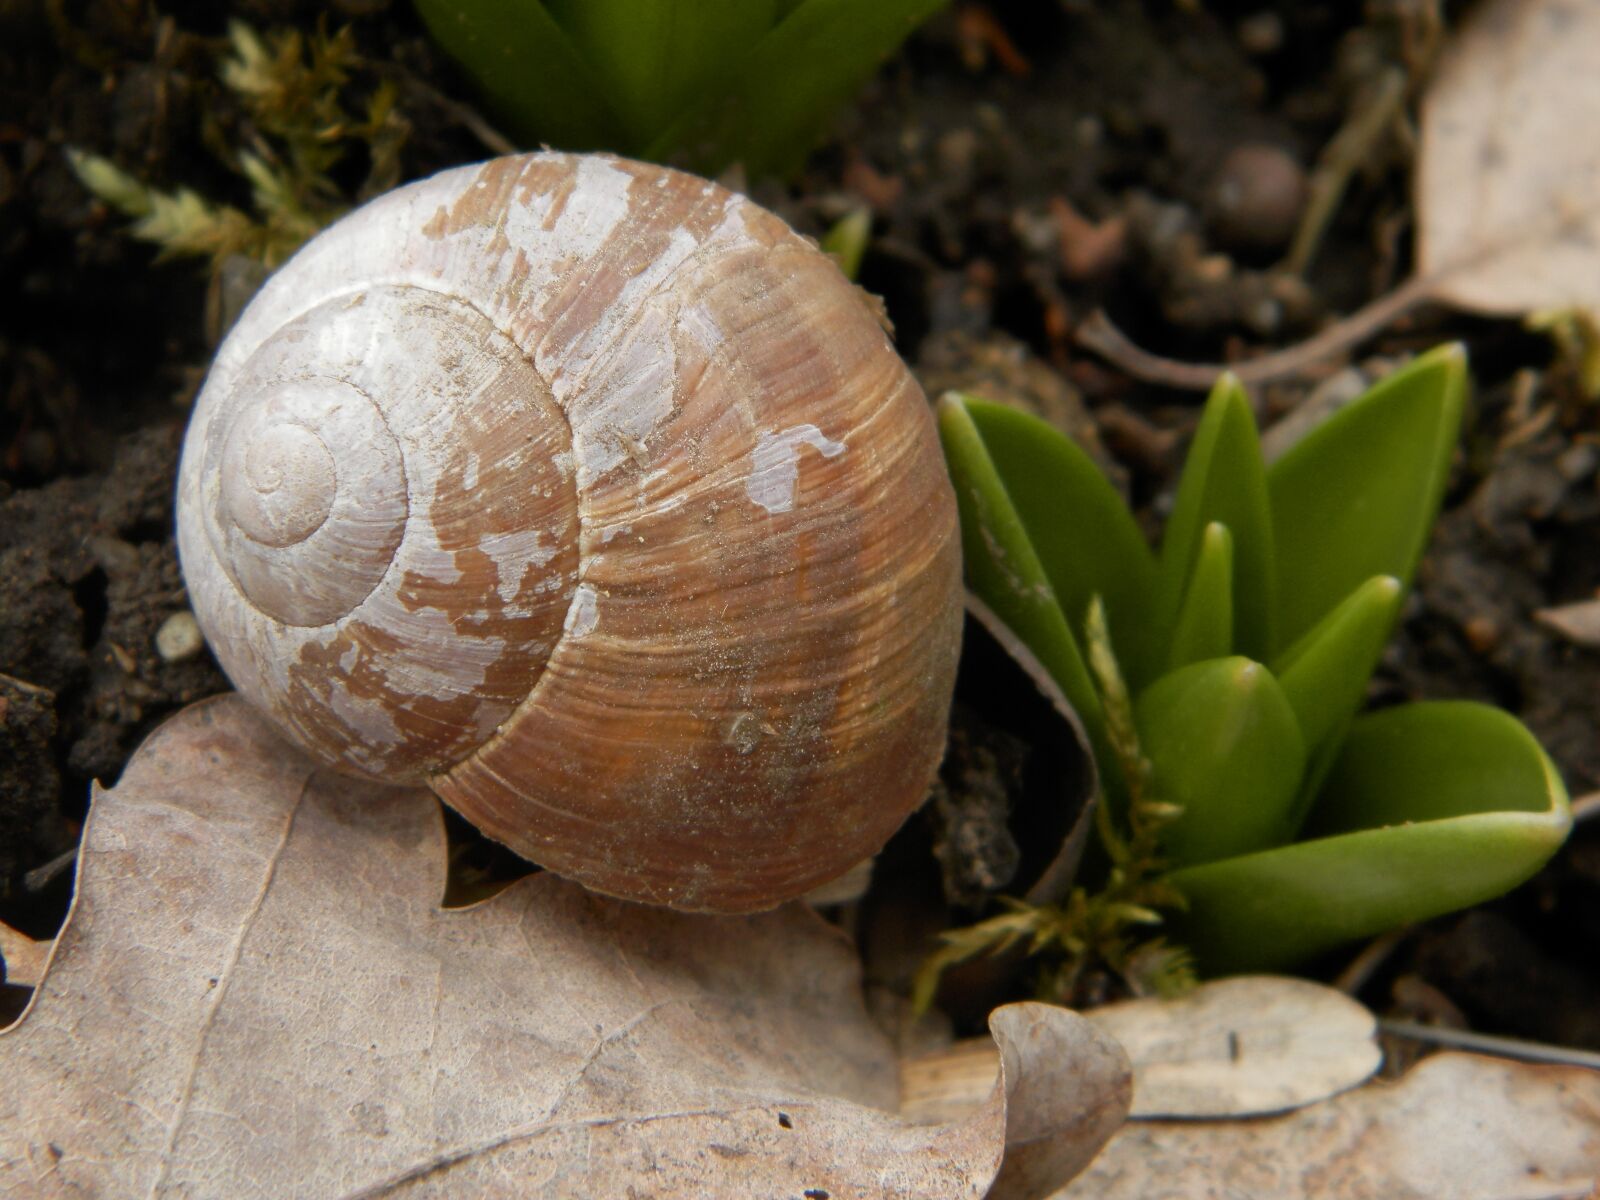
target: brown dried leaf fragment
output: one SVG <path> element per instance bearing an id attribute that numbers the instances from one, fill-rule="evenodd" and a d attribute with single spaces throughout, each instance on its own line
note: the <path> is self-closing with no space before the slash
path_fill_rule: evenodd
<path id="1" fill-rule="evenodd" d="M 1430 86 L 1423 108 L 1422 142 L 1416 187 L 1419 232 L 1417 270 L 1433 299 L 1485 314 L 1514 315 L 1555 307 L 1600 309 L 1600 144 L 1591 134 L 1600 119 L 1600 6 L 1589 0 L 1492 0 L 1478 7 L 1453 39 Z"/>
<path id="2" fill-rule="evenodd" d="M 1366 1081 L 1381 1064 L 1374 1015 L 1342 992 L 1310 981 L 1277 976 L 1242 976 L 1210 982 L 1176 999 L 1150 997 L 1099 1007 L 1084 1015 L 1102 1034 L 1122 1045 L 1134 1070 L 1131 1118 L 1211 1118 L 1270 1114 L 1305 1106 Z M 943 1119 L 978 1102 L 994 1083 L 997 1051 L 990 1039 L 965 1039 L 941 1050 L 909 1059 L 901 1064 L 902 1111 Z"/>
<path id="3" fill-rule="evenodd" d="M 1550 1200 L 1588 1197 L 1600 1176 L 1600 1072 L 1573 1067 L 1534 1066 L 1470 1054 L 1444 1053 L 1426 1059 L 1396 1084 L 1372 1084 L 1279 1117 L 1224 1121 L 1147 1121 L 1127 1124 L 1089 1168 L 1059 1195 L 1060 1200 L 1215 1200 L 1267 1196 L 1279 1200 L 1438 1200 Z"/>
<path id="4" fill-rule="evenodd" d="M 9 984 L 27 987 L 35 986 L 43 976 L 53 943 L 49 941 L 37 941 L 0 922 L 0 959 L 4 965 L 3 980 Z"/>
<path id="5" fill-rule="evenodd" d="M 1219 1117 L 1267 1114 L 1298 1108 L 1364 1082 L 1382 1061 L 1373 1013 L 1340 991 L 1307 980 L 1270 976 L 1242 976 L 1213 981 L 1177 999 L 1143 998 L 1103 1007 L 1087 1014 L 1097 1027 L 1123 1045 L 1134 1064 L 1135 1094 L 1132 1115 L 1139 1117 Z"/>
<path id="6" fill-rule="evenodd" d="M 1559 634 L 1576 645 L 1593 650 L 1600 650 L 1600 598 L 1536 610 L 1534 616 L 1539 623 Z"/>
<path id="7" fill-rule="evenodd" d="M 470 910 L 440 910 L 445 858 L 439 805 L 427 792 L 377 787 L 315 769 L 232 696 L 186 709 L 150 738 L 112 791 L 97 795 L 85 833 L 75 907 L 28 1012 L 0 1037 L 0 1196 L 705 1196 L 710 1195 L 983 1196 L 1004 1160 L 1007 1195 L 1037 1195 L 1061 1185 L 1118 1125 L 1127 1105 L 1128 1072 L 1119 1048 L 1071 1014 L 1034 1004 L 999 1010 L 992 1021 L 1006 1069 L 979 1109 L 941 1124 L 916 1125 L 896 1114 L 895 1056 L 863 1011 L 855 956 L 841 936 L 799 905 L 749 918 L 692 917 L 603 899 L 547 874 L 528 878 Z"/>

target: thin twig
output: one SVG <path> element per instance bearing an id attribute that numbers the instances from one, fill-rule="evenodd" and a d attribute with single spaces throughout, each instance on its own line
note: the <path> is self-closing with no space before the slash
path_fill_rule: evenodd
<path id="1" fill-rule="evenodd" d="M 1324 149 L 1310 179 L 1308 199 L 1283 268 L 1293 275 L 1303 275 L 1315 256 L 1353 173 L 1371 159 L 1375 144 L 1402 114 L 1406 87 L 1405 73 L 1395 66 L 1382 72 L 1373 88 L 1352 111 L 1342 127 Z"/>
<path id="2" fill-rule="evenodd" d="M 1573 799 L 1570 803 L 1570 815 L 1574 824 L 1600 815 L 1600 791 L 1594 791 Z"/>
<path id="3" fill-rule="evenodd" d="M 79 849 L 75 846 L 60 854 L 48 862 L 27 872 L 23 877 L 22 884 L 23 891 L 29 894 L 36 894 L 43 891 L 66 869 L 73 865 Z"/>
<path id="4" fill-rule="evenodd" d="M 496 155 L 511 155 L 519 152 L 519 147 L 496 129 L 474 108 L 445 94 L 404 68 L 390 68 L 390 73 L 401 80 L 402 85 L 409 88 L 435 106 L 477 138 L 479 142 Z"/>
<path id="5" fill-rule="evenodd" d="M 1337 354 L 1350 350 L 1429 298 L 1438 278 L 1413 276 L 1394 290 L 1332 324 L 1302 343 L 1258 358 L 1231 364 L 1188 363 L 1148 353 L 1128 339 L 1113 323 L 1103 310 L 1097 310 L 1074 331 L 1077 343 L 1142 381 L 1180 389 L 1208 390 L 1222 373 L 1229 370 L 1244 384 L 1255 384 L 1304 373 Z"/>
<path id="6" fill-rule="evenodd" d="M 1360 992 L 1376 972 L 1410 934 L 1412 928 L 1408 926 L 1387 932 L 1369 941 L 1333 981 L 1333 986 L 1344 993 L 1354 996 Z"/>
<path id="7" fill-rule="evenodd" d="M 1600 1069 L 1600 1053 L 1519 1039 L 1425 1025 L 1411 1021 L 1383 1018 L 1378 1023 L 1381 1031 L 1395 1036 L 1454 1049 L 1483 1053 L 1522 1061 Z"/>

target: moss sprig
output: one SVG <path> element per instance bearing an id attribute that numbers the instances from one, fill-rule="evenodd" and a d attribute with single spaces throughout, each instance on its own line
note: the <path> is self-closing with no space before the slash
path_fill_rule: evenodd
<path id="1" fill-rule="evenodd" d="M 1178 995 L 1196 985 L 1195 964 L 1186 950 L 1148 932 L 1163 923 L 1162 909 L 1182 909 L 1183 897 L 1162 877 L 1168 866 L 1159 853 L 1160 831 L 1182 812 L 1155 797 L 1151 764 L 1141 751 L 1129 692 L 1112 649 L 1102 602 L 1095 596 L 1087 619 L 1088 664 L 1104 709 L 1108 741 L 1119 762 L 1128 793 L 1120 805 L 1123 826 L 1103 795 L 1095 807 L 1095 832 L 1109 864 L 1102 886 L 1092 892 L 1080 885 L 1060 904 L 1037 905 L 1011 897 L 997 898 L 1005 911 L 979 922 L 941 933 L 942 945 L 924 961 L 914 982 L 913 1001 L 918 1012 L 930 1007 L 943 971 L 979 956 L 1003 954 L 1020 945 L 1028 958 L 1040 960 L 1036 989 L 1041 999 L 1070 1004 L 1087 975 L 1099 969 L 1114 972 L 1135 995 Z"/>
<path id="2" fill-rule="evenodd" d="M 98 199 L 133 221 L 130 233 L 159 247 L 161 257 L 199 257 L 209 259 L 214 274 L 230 259 L 241 255 L 271 270 L 312 236 L 347 211 L 354 202 L 392 187 L 400 175 L 399 157 L 410 127 L 397 107 L 394 83 L 382 78 L 368 92 L 352 94 L 351 80 L 364 65 L 348 26 L 330 34 L 323 27 L 310 36 L 289 28 L 263 35 L 242 21 L 230 23 L 227 52 L 218 65 L 219 81 L 239 102 L 247 118 L 231 134 L 213 120 L 206 133 L 219 158 L 250 185 L 250 211 L 204 196 L 188 186 L 165 190 L 139 180 L 108 159 L 76 148 L 66 151 L 78 179 Z M 366 176 L 352 197 L 331 174 L 357 149 L 366 151 Z"/>

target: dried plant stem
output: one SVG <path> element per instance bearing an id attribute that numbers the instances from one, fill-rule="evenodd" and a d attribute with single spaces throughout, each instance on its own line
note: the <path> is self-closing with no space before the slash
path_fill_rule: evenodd
<path id="1" fill-rule="evenodd" d="M 1570 806 L 1572 821 L 1576 824 L 1600 815 L 1600 791 L 1595 791 L 1572 799 Z"/>
<path id="2" fill-rule="evenodd" d="M 1313 337 L 1292 347 L 1240 363 L 1188 363 L 1153 354 L 1137 346 L 1117 328 L 1103 310 L 1096 310 L 1075 332 L 1077 342 L 1137 379 L 1173 388 L 1202 391 L 1211 388 L 1221 373 L 1229 370 L 1244 384 L 1256 384 L 1305 373 L 1322 362 L 1361 343 L 1410 310 L 1427 301 L 1439 278 L 1413 276 L 1394 290 L 1332 324 Z"/>
<path id="3" fill-rule="evenodd" d="M 1600 1069 L 1600 1053 L 1513 1038 L 1489 1035 L 1392 1019 L 1380 1019 L 1379 1026 L 1384 1033 L 1454 1049 L 1477 1052 L 1526 1061 Z"/>
<path id="4" fill-rule="evenodd" d="M 1355 106 L 1340 129 L 1324 149 L 1309 182 L 1309 197 L 1283 268 L 1293 275 L 1302 275 L 1313 260 L 1353 173 L 1372 159 L 1373 146 L 1402 118 L 1406 87 L 1406 73 L 1393 66 L 1380 74 L 1375 84 Z"/>

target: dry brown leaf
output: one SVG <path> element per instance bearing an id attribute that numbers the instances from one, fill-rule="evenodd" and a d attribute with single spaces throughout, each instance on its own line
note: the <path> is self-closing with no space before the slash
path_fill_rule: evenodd
<path id="1" fill-rule="evenodd" d="M 1425 100 L 1416 195 L 1418 214 L 1418 271 L 1433 298 L 1487 314 L 1516 315 L 1540 309 L 1574 307 L 1600 311 L 1600 139 L 1593 134 L 1600 125 L 1600 5 L 1591 0 L 1486 0 L 1463 24 L 1442 60 Z"/>
<path id="2" fill-rule="evenodd" d="M 1275 1113 L 1312 1103 L 1367 1080 L 1381 1063 L 1374 1017 L 1366 1008 L 1339 991 L 1304 980 L 1271 976 L 1234 977 L 1208 983 L 1179 1000 L 1141 999 L 1102 1007 L 1084 1015 L 1104 1033 L 1121 1043 L 1133 1065 L 1132 1117 L 1226 1117 Z M 969 1039 L 904 1062 L 901 1069 L 902 1108 L 928 1119 L 946 1119 L 980 1101 L 996 1081 L 997 1052 L 991 1039 Z"/>
<path id="3" fill-rule="evenodd" d="M 37 941 L 0 922 L 0 958 L 4 964 L 4 979 L 7 984 L 31 987 L 36 985 L 43 976 L 53 943 L 49 941 Z"/>
<path id="4" fill-rule="evenodd" d="M 1534 617 L 1543 625 L 1577 645 L 1590 649 L 1600 650 L 1600 597 L 1557 607 L 1535 610 Z"/>
<path id="5" fill-rule="evenodd" d="M 1372 1012 L 1340 991 L 1305 980 L 1270 976 L 1242 976 L 1210 982 L 1177 1000 L 1140 999 L 1104 1007 L 1085 1014 L 1104 1032 L 1122 1043 L 1134 1065 L 1133 1116 L 1216 1117 L 1269 1114 L 1306 1105 L 1361 1083 L 1376 1071 L 1381 1061 Z"/>
<path id="6" fill-rule="evenodd" d="M 860 1002 L 857 960 L 842 935 L 799 905 L 751 918 L 697 918 L 600 899 L 550 875 L 531 876 L 471 910 L 440 911 L 445 848 L 438 804 L 425 792 L 381 788 L 316 771 L 233 698 L 218 698 L 172 718 L 136 755 L 117 788 L 96 798 L 85 833 L 76 905 L 29 1011 L 0 1037 L 0 1196 L 813 1196 L 982 1196 L 1004 1157 L 1009 1195 L 1036 1195 L 1059 1185 L 1115 1128 L 1127 1103 L 1126 1061 L 1116 1046 L 1069 1013 L 1031 1004 L 998 1011 L 992 1021 L 1007 1071 L 979 1109 L 943 1125 L 919 1126 L 896 1115 L 895 1059 Z"/>
<path id="7" fill-rule="evenodd" d="M 1063 1200 L 1254 1200 L 1546 1200 L 1586 1198 L 1600 1177 L 1600 1072 L 1571 1067 L 1535 1066 L 1469 1054 L 1443 1053 L 1426 1059 L 1396 1084 L 1375 1083 L 1283 1116 L 1218 1122 L 1164 1121 L 1129 1123 L 1075 1182 L 1057 1195 Z"/>

